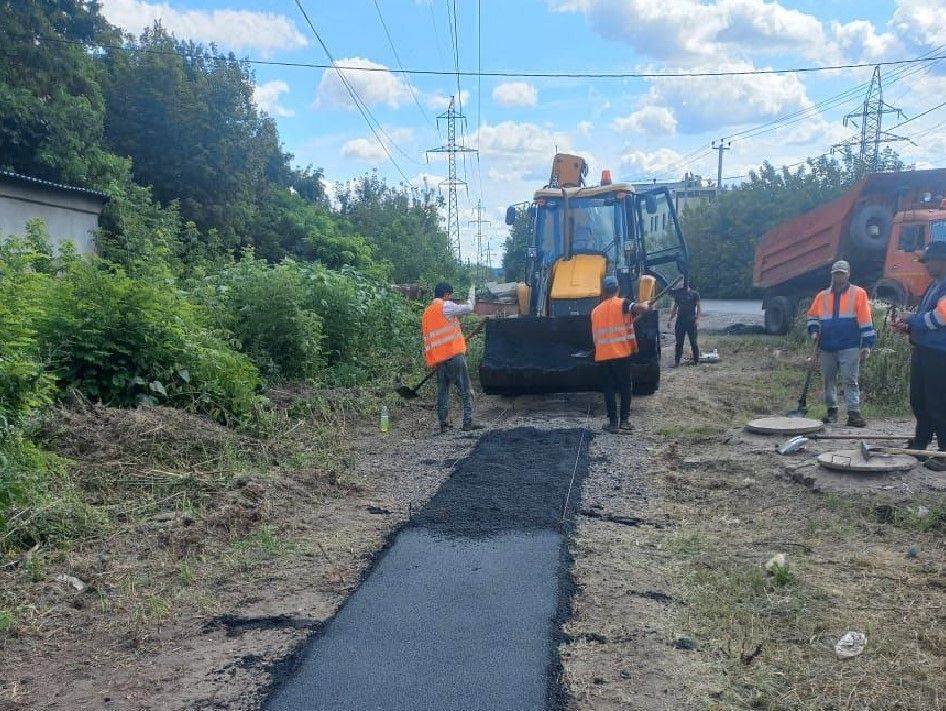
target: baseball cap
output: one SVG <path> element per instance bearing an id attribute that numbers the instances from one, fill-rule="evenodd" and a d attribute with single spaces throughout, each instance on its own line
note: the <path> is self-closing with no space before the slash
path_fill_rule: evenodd
<path id="1" fill-rule="evenodd" d="M 603 284 L 605 290 L 611 291 L 619 289 L 619 283 L 617 278 L 614 275 L 605 277 Z"/>
<path id="2" fill-rule="evenodd" d="M 838 260 L 832 265 L 831 269 L 831 273 L 842 273 L 851 274 L 851 268 L 849 262 L 844 260 Z"/>
<path id="3" fill-rule="evenodd" d="M 946 260 L 946 242 L 937 241 L 931 243 L 926 249 L 923 254 L 919 259 L 920 262 L 926 262 L 932 260 Z"/>

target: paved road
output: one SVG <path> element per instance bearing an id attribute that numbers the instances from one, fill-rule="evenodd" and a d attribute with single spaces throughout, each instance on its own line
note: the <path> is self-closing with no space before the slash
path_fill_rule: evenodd
<path id="1" fill-rule="evenodd" d="M 704 299 L 702 302 L 704 313 L 708 315 L 719 315 L 747 317 L 752 317 L 758 319 L 760 323 L 763 317 L 762 305 L 762 301 L 744 300 L 724 300 Z"/>
<path id="2" fill-rule="evenodd" d="M 572 584 L 566 558 L 567 538 L 559 526 L 567 498 L 569 513 L 577 506 L 577 492 L 588 469 L 588 434 L 577 429 L 547 430 L 521 428 L 485 433 L 469 457 L 457 464 L 450 478 L 398 536 L 365 581 L 302 653 L 297 670 L 278 687 L 264 707 L 268 711 L 552 711 L 562 707 L 556 639 Z"/>

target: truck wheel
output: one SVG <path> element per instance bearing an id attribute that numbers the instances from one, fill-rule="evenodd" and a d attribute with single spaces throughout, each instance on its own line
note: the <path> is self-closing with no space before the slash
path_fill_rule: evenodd
<path id="1" fill-rule="evenodd" d="M 634 396 L 645 396 L 654 394 L 657 390 L 659 385 L 659 377 L 657 380 L 640 382 L 635 381 L 633 384 L 632 391 Z"/>
<path id="2" fill-rule="evenodd" d="M 885 249 L 890 236 L 893 219 L 889 209 L 881 205 L 865 205 L 856 210 L 851 218 L 849 229 L 849 239 L 852 247 L 871 253 L 881 252 Z"/>
<path id="3" fill-rule="evenodd" d="M 783 335 L 787 334 L 791 326 L 794 315 L 794 311 L 792 303 L 788 297 L 784 296 L 777 296 L 769 300 L 765 307 L 764 316 L 765 330 L 768 335 Z"/>
<path id="4" fill-rule="evenodd" d="M 871 294 L 871 298 L 876 301 L 880 301 L 895 306 L 904 306 L 908 303 L 905 289 L 898 282 L 885 280 L 877 283 L 872 290 Z"/>

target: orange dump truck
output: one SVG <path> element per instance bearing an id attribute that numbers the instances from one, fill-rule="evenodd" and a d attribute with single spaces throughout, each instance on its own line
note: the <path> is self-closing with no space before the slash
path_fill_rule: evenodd
<path id="1" fill-rule="evenodd" d="M 753 285 L 762 289 L 766 332 L 778 335 L 787 333 L 801 305 L 830 282 L 830 264 L 843 258 L 852 264 L 852 280 L 868 289 L 873 298 L 901 305 L 917 303 L 930 281 L 917 256 L 931 241 L 946 241 L 946 169 L 931 170 L 872 174 L 865 177 L 840 198 L 801 215 L 766 232 L 756 249 L 753 278 Z"/>

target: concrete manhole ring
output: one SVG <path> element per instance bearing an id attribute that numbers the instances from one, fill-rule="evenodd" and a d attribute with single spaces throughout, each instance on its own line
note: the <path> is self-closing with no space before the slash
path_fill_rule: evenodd
<path id="1" fill-rule="evenodd" d="M 822 423 L 818 420 L 807 418 L 780 416 L 773 416 L 755 419 L 747 423 L 745 427 L 747 431 L 758 434 L 773 435 L 798 435 L 819 432 L 823 427 Z"/>
<path id="2" fill-rule="evenodd" d="M 821 466 L 829 470 L 862 473 L 882 473 L 896 471 L 908 471 L 914 468 L 918 462 L 916 458 L 906 455 L 887 455 L 878 453 L 868 460 L 864 458 L 860 450 L 855 449 L 830 451 L 818 455 L 818 461 Z"/>

